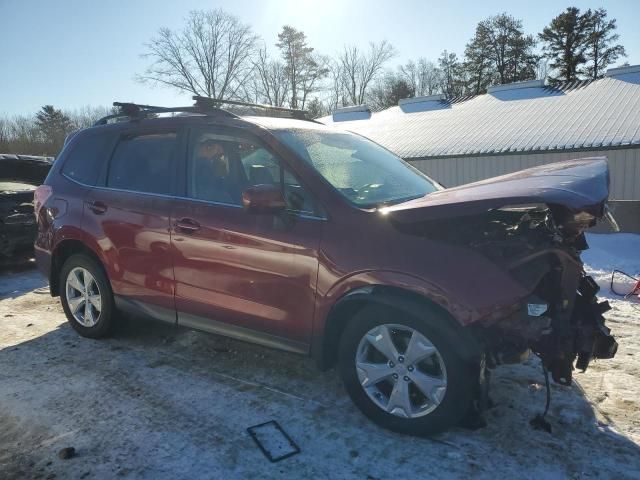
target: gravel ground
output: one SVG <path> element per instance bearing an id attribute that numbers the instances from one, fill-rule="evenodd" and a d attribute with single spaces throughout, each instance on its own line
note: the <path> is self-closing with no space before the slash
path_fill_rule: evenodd
<path id="1" fill-rule="evenodd" d="M 552 404 L 548 418 L 554 431 L 550 434 L 530 428 L 529 420 L 544 407 L 545 389 L 538 361 L 532 358 L 524 365 L 500 367 L 493 375 L 492 397 L 497 405 L 488 412 L 488 427 L 474 431 L 455 429 L 431 439 L 410 438 L 385 431 L 368 422 L 350 403 L 335 371 L 318 372 L 311 359 L 209 335 L 126 317 L 113 337 L 99 342 L 79 337 L 67 324 L 58 300 L 50 297 L 44 280 L 31 268 L 0 274 L 0 473 L 0 478 L 84 479 L 89 478 L 175 479 L 180 478 L 348 478 L 381 479 L 393 477 L 418 478 L 640 478 L 640 311 L 625 301 L 613 298 L 609 321 L 621 345 L 615 360 L 595 362 L 586 373 L 576 373 L 572 387 L 552 386 Z M 301 453 L 275 464 L 268 461 L 248 436 L 246 427 L 276 419 L 301 448 Z M 589 255 L 590 267 L 605 284 L 606 270 L 626 260 L 599 254 L 620 250 L 619 242 L 631 242 L 630 252 L 640 251 L 640 236 L 592 236 L 597 247 Z M 77 452 L 71 459 L 59 459 L 58 451 L 73 446 Z"/>

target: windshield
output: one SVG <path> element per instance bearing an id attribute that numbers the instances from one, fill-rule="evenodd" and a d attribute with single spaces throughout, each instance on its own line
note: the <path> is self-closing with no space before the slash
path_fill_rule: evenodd
<path id="1" fill-rule="evenodd" d="M 353 134 L 327 131 L 299 129 L 274 131 L 275 135 L 316 169 L 325 179 L 345 197 L 358 206 L 367 207 L 387 205 L 421 197 L 439 189 L 433 181 L 395 155 L 371 141 Z"/>

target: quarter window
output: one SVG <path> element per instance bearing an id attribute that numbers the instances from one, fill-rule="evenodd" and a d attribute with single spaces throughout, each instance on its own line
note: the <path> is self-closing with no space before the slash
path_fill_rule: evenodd
<path id="1" fill-rule="evenodd" d="M 107 187 L 146 193 L 171 194 L 171 180 L 173 176 L 172 160 L 177 136 L 175 132 L 163 133 L 136 135 L 126 135 L 119 142 L 113 154 L 107 178 Z"/>
<path id="2" fill-rule="evenodd" d="M 96 185 L 101 168 L 104 164 L 105 159 L 108 157 L 109 149 L 113 136 L 104 134 L 100 135 L 85 135 L 79 136 L 71 146 L 71 150 L 62 167 L 62 173 L 66 176 L 74 180 L 83 184 L 92 186 Z"/>

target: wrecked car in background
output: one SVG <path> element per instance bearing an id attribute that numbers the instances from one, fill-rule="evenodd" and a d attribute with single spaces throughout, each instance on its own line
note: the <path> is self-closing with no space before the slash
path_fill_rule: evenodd
<path id="1" fill-rule="evenodd" d="M 39 230 L 35 245 L 37 263 L 49 280 L 52 295 L 59 295 L 69 323 L 81 335 L 95 339 L 109 334 L 117 309 L 140 313 L 167 322 L 313 356 L 322 369 L 337 365 L 349 396 L 363 413 L 382 426 L 405 434 L 432 434 L 478 416 L 487 405 L 488 368 L 522 359 L 530 350 L 537 353 L 555 381 L 568 386 L 574 366 L 585 370 L 592 358 L 612 358 L 618 348 L 602 317 L 608 306 L 596 299 L 597 286 L 583 271 L 580 253 L 588 247 L 583 232 L 607 215 L 609 175 L 606 159 L 596 158 L 556 163 L 446 190 L 395 155 L 367 139 L 306 120 L 293 110 L 270 109 L 267 116 L 239 116 L 218 108 L 221 101 L 197 99 L 194 107 L 167 108 L 118 103 L 124 113 L 110 116 L 72 137 L 34 198 Z M 297 118 L 274 118 L 270 113 L 284 111 Z M 154 118 L 157 114 L 182 112 L 179 116 Z"/>
<path id="2" fill-rule="evenodd" d="M 33 206 L 33 197 L 34 191 L 44 180 L 50 169 L 53 159 L 49 157 L 18 155 L 0 154 L 0 258 L 6 259 L 23 252 L 27 252 L 32 249 L 37 227 L 35 220 Z"/>

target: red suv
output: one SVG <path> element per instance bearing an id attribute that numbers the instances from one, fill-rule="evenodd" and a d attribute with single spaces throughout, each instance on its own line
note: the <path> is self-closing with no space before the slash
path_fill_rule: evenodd
<path id="1" fill-rule="evenodd" d="M 556 382 L 569 385 L 574 366 L 585 370 L 591 358 L 611 358 L 618 346 L 603 322 L 607 302 L 597 303 L 595 282 L 584 274 L 579 252 L 587 248 L 583 231 L 607 215 L 608 171 L 605 159 L 585 159 L 552 164 L 447 190 L 385 149 L 367 139 L 300 118 L 298 112 L 274 109 L 280 116 L 239 116 L 199 98 L 194 107 L 166 108 L 119 104 L 122 114 L 110 116 L 70 138 L 34 197 L 39 231 L 35 245 L 38 265 L 49 279 L 51 294 L 60 297 L 69 323 L 80 335 L 96 338 L 108 335 L 118 311 L 142 313 L 161 321 L 313 356 L 322 369 L 337 365 L 349 395 L 364 414 L 382 426 L 404 433 L 431 434 L 459 423 L 485 405 L 489 367 L 522 359 L 530 350 L 539 355 Z"/>

